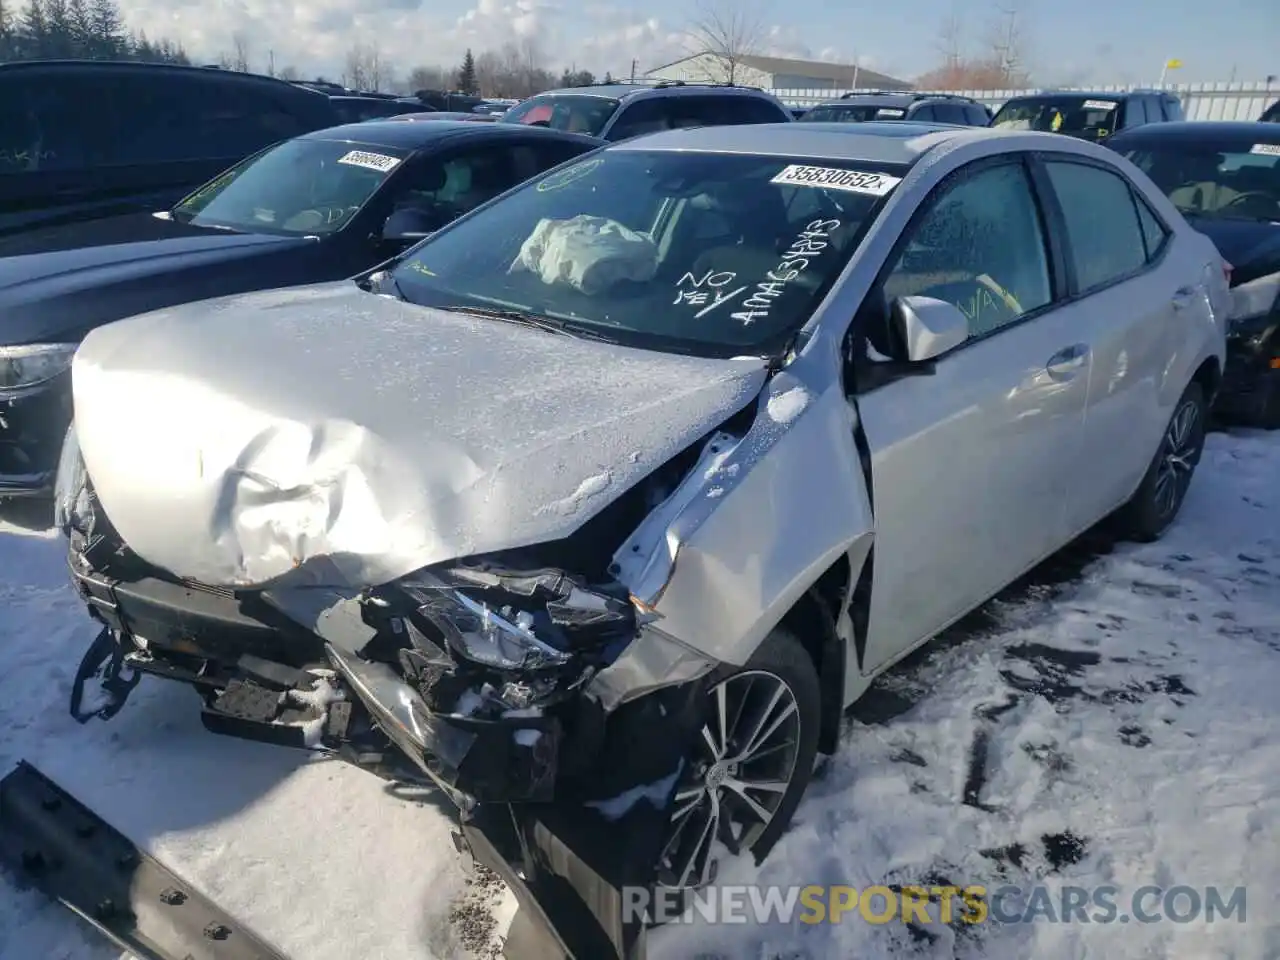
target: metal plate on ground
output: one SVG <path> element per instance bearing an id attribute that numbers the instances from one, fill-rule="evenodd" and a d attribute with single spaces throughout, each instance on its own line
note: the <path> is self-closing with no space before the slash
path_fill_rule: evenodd
<path id="1" fill-rule="evenodd" d="M 106 937 L 141 960 L 286 960 L 285 955 L 271 946 L 188 883 L 148 855 L 28 762 L 23 761 L 0 782 L 0 858 L 21 878 L 85 919 Z"/>

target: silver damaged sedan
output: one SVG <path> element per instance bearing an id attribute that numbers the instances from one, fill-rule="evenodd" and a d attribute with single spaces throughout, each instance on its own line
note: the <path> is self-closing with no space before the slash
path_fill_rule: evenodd
<path id="1" fill-rule="evenodd" d="M 64 448 L 57 506 L 78 588 L 103 630 L 82 665 L 72 704 L 77 717 L 110 716 L 146 672 L 195 685 L 209 729 L 331 752 L 398 778 L 417 776 L 448 794 L 463 812 L 466 840 L 523 882 L 564 862 L 592 860 L 594 873 L 686 892 L 707 884 L 725 855 L 765 856 L 792 818 L 819 754 L 836 750 L 841 716 L 874 677 L 1100 520 L 1112 516 L 1136 539 L 1156 538 L 1175 520 L 1202 451 L 1206 409 L 1221 380 L 1228 295 L 1222 259 L 1142 173 L 1117 154 L 1067 137 L 900 123 L 735 126 L 665 132 L 611 146 L 516 188 L 357 280 L 218 299 L 141 315 L 91 332 L 73 361 L 75 424 Z"/>

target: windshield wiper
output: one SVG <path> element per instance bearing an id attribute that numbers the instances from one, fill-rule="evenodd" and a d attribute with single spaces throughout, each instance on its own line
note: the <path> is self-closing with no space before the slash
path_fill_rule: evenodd
<path id="1" fill-rule="evenodd" d="M 462 313 L 531 327 L 552 333 L 613 343 L 617 341 L 597 332 L 587 325 L 513 309 L 478 307 L 463 305 L 450 305 L 435 308 L 446 311 Z"/>

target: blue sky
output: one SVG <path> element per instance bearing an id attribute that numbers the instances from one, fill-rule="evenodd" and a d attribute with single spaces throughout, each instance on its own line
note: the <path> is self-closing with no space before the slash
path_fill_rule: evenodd
<path id="1" fill-rule="evenodd" d="M 270 52 L 277 67 L 292 65 L 309 74 L 338 75 L 346 53 L 355 42 L 376 43 L 383 58 L 403 74 L 418 65 L 455 65 L 468 45 L 478 53 L 511 42 L 533 43 L 548 65 L 625 73 L 634 57 L 644 69 L 683 54 L 691 16 L 700 1 L 725 9 L 725 0 L 271 0 L 121 0 L 129 25 L 145 27 L 149 35 L 182 39 L 194 56 L 211 59 L 232 49 L 236 34 L 248 50 L 253 68 L 264 69 Z M 1280 72 L 1280 0 L 1075 0 L 1063 2 L 1005 0 L 1000 6 L 1016 5 L 1026 62 L 1034 81 L 1042 84 L 1155 82 L 1165 58 L 1179 58 L 1185 66 L 1168 77 L 1173 82 L 1260 79 Z M 738 0 L 764 24 L 766 53 L 850 62 L 910 79 L 938 65 L 941 27 L 952 14 L 962 26 L 962 41 L 968 53 L 979 53 L 999 16 L 997 4 L 980 0 L 902 0 L 852 5 L 831 0 Z"/>

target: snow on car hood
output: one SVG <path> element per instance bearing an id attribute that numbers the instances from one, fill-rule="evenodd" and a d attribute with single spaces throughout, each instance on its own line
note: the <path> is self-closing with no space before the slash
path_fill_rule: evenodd
<path id="1" fill-rule="evenodd" d="M 497 321 L 425 308 L 365 292 L 348 282 L 223 298 L 161 310 L 99 328 L 88 335 L 72 364 L 78 443 L 100 504 L 125 542 L 142 558 L 178 576 L 213 585 L 255 586 L 298 582 L 362 587 L 384 583 L 434 562 L 560 539 L 758 394 L 766 375 L 762 359 L 707 360 L 625 348 Z"/>

